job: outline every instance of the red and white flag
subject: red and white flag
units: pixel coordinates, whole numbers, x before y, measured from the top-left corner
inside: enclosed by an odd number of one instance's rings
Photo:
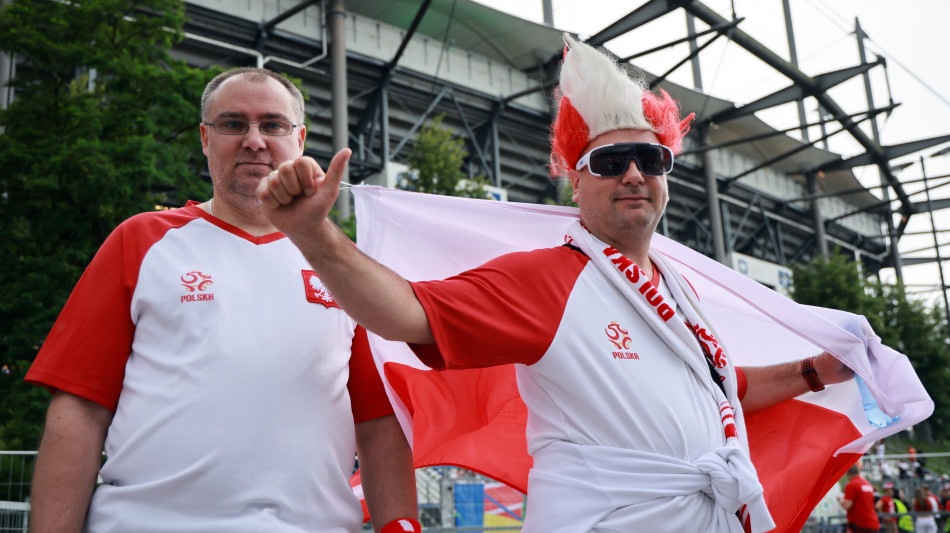
[[[829,387],[746,417],[750,448],[777,531],[798,531],[822,496],[875,441],[919,422],[932,414],[933,405],[906,356],[882,345],[863,317],[839,311],[800,305],[756,282],[672,240],[656,234],[652,248],[673,261],[698,292],[705,312],[738,366],[758,366],[799,359],[827,350],[851,367],[859,379]],[[476,471],[526,493],[530,464],[525,438],[526,408],[519,395],[513,366],[468,370],[434,371],[423,365],[405,344],[386,341],[370,333],[370,343],[398,418],[412,445],[416,466],[455,465]],[[476,200],[406,192],[378,187],[360,186],[351,189],[355,196],[359,248],[411,281],[446,278],[509,252],[557,246],[564,242],[565,228],[579,216],[575,208]]]

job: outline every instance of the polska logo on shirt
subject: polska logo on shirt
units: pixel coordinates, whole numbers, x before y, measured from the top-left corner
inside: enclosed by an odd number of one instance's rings
[[[629,336],[629,332],[621,326],[614,320],[604,329],[608,339],[615,348],[621,351],[613,351],[612,355],[614,359],[628,359],[639,360],[640,356],[635,352],[626,351],[631,347],[632,340]]]
[[[210,301],[214,301],[214,293],[207,292],[213,284],[212,276],[196,270],[184,274],[180,277],[181,285],[186,289],[187,293],[181,296],[180,303]]]
[[[332,295],[317,275],[315,271],[311,270],[302,270],[302,273],[307,301],[314,303],[318,303],[323,305],[328,308],[341,308],[335,300]]]

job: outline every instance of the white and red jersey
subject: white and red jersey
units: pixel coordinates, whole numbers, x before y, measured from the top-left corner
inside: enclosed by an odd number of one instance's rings
[[[696,374],[641,317],[628,300],[583,253],[564,247],[505,255],[475,269],[443,281],[412,283],[428,317],[437,344],[412,346],[424,363],[437,368],[466,368],[515,363],[519,393],[527,408],[526,444],[535,461],[528,482],[529,501],[523,531],[585,531],[600,527],[610,531],[649,530],[687,531],[701,523],[710,528],[718,513],[714,500],[697,491],[680,498],[682,487],[650,487],[651,472],[666,480],[675,461],[691,464],[727,443],[717,402]],[[742,531],[738,519],[733,515],[710,531]],[[675,301],[663,281],[658,288],[667,303]],[[626,474],[643,471],[643,476]]]
[[[505,255],[476,269],[444,281],[416,282],[412,285],[429,318],[437,345],[412,347],[425,363],[435,368],[471,368],[516,362],[519,391],[528,408],[528,450],[532,454],[552,441],[562,440],[583,445],[616,447],[666,455],[689,461],[725,443],[718,406],[680,357],[676,357],[619,292],[612,287],[584,254],[565,247]],[[673,302],[664,282],[659,284],[666,301]]]
[[[927,498],[931,506],[931,510],[935,512],[940,512],[940,503],[938,497],[932,493],[928,493]]]
[[[135,216],[119,226],[107,239],[80,280],[27,375],[27,380],[92,400],[116,411],[105,442],[107,460],[100,473],[103,484],[95,490],[87,521],[86,531],[236,532],[359,531],[363,510],[347,483],[355,465],[354,419],[358,422],[393,413],[365,342],[365,334],[336,304],[296,247],[280,233],[256,238],[207,214],[193,202],[184,208]]]

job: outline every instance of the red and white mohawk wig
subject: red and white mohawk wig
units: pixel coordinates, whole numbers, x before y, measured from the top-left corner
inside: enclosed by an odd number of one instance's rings
[[[694,113],[681,120],[679,104],[662,89],[656,94],[649,90],[644,80],[630,77],[624,69],[609,57],[565,34],[565,48],[560,70],[560,82],[554,93],[558,103],[557,115],[551,127],[551,170],[553,176],[564,176],[567,170],[573,170],[585,147],[595,138],[610,131],[625,129],[649,130],[655,133],[662,144],[668,146],[676,155],[682,151],[682,140],[688,131]]]

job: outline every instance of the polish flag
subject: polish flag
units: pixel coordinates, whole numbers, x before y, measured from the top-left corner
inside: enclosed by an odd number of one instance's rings
[[[848,365],[859,379],[825,388],[746,417],[750,448],[777,531],[798,531],[822,496],[875,441],[921,422],[933,412],[933,405],[906,356],[882,345],[863,317],[830,309],[802,306],[707,257],[658,234],[653,238],[653,249],[673,261],[697,291],[705,311],[737,366],[756,366],[788,361],[827,350]],[[370,333],[369,338],[388,393],[412,447],[416,466],[453,465],[479,472],[525,493],[532,460],[527,452],[525,434],[526,408],[519,395],[513,366],[468,370],[432,371],[422,364],[405,344],[386,341]],[[351,189],[355,197],[359,249],[409,280],[441,279],[480,265],[490,259],[509,252],[562,245],[566,227],[579,216],[574,208],[446,197],[360,185]]]

